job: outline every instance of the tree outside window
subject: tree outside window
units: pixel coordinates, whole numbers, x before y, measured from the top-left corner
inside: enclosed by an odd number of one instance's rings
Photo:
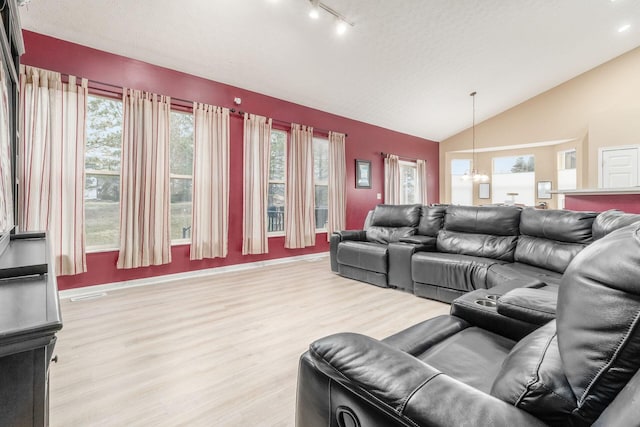
[[[88,249],[113,249],[119,247],[120,191],[120,176],[122,125],[122,102],[118,100],[89,95],[87,101],[86,131],[85,168],[85,233],[86,245]]]

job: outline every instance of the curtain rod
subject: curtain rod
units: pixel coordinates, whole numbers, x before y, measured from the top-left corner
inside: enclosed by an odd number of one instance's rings
[[[401,156],[398,155],[398,158],[403,160],[412,161],[416,162],[417,160],[421,160],[419,159],[409,157]],[[384,157],[385,157],[391,153],[380,152],[380,155]]]
[[[112,88],[120,90],[111,92],[121,95],[124,88],[121,86],[89,79],[86,79],[90,82],[95,84]],[[192,105],[196,101],[192,101],[174,97],[170,99],[180,102]],[[293,123],[288,121],[272,118],[272,121],[289,126]],[[224,108],[229,108],[230,113],[237,113],[242,116],[246,112],[237,110],[235,108],[223,107]],[[328,135],[330,131],[325,129],[317,128],[313,128],[321,133],[325,133]],[[62,73],[60,74],[68,78],[70,74]],[[103,90],[99,88],[95,88],[93,89]],[[349,135],[345,133],[345,138]]]
[[[289,126],[294,123],[291,122],[275,118],[271,118],[272,122],[276,122],[280,124]],[[334,132],[325,129],[313,127],[314,131],[317,131],[328,135],[329,133],[330,132]],[[242,116],[246,113],[245,112],[240,110],[237,111],[234,109],[229,110],[233,113],[237,113],[238,115]],[[345,133],[345,139],[349,135]]]

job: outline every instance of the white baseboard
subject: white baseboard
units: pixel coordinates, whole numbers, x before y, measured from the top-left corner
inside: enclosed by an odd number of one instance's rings
[[[324,258],[328,256],[329,252],[321,252],[317,253],[274,259],[205,269],[151,277],[84,287],[60,291],[59,295],[61,299],[89,299],[106,295],[107,292],[123,289],[144,286],[160,284],[185,279],[211,276],[224,273],[241,271],[304,260],[310,260],[320,258]]]

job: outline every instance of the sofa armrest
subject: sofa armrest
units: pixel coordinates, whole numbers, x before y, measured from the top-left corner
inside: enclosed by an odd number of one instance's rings
[[[413,293],[414,286],[411,271],[411,259],[414,253],[420,251],[428,251],[430,247],[420,243],[414,243],[404,242],[404,238],[399,242],[393,242],[388,244],[388,286],[395,287]]]
[[[366,234],[366,230],[343,230],[341,231],[337,231],[333,233],[338,235],[341,241],[349,240],[358,241],[367,241]]]
[[[525,288],[518,288],[510,291],[501,296],[497,302],[497,310],[499,314],[530,323],[540,325],[545,324],[556,318],[557,293],[539,289]]]
[[[499,295],[495,294],[492,289],[479,289],[465,294],[452,301],[450,315],[461,318],[472,325],[488,330],[497,334],[517,341],[538,328],[539,324],[534,324],[500,314],[497,310],[497,303],[496,299]]]
[[[412,235],[414,236],[404,237],[399,239],[400,242],[405,243],[416,245],[418,251],[435,251],[436,247],[436,243],[437,239],[431,236],[417,235]]]
[[[337,251],[339,243],[346,240],[366,241],[366,231],[362,230],[344,230],[342,231],[337,231],[332,233],[329,240],[330,246],[330,260],[331,270],[334,272],[338,272]]]
[[[404,352],[393,348],[379,341],[359,334],[345,333],[330,336],[312,343],[309,351],[319,370],[365,400],[372,401],[387,413],[393,414],[406,424],[413,425],[427,425],[437,427],[466,425],[483,426],[544,426],[545,424],[529,414],[507,403],[447,376],[430,366]]]

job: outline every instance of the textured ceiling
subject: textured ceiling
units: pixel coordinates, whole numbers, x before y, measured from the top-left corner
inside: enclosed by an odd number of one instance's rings
[[[322,0],[356,24],[342,36],[335,35],[333,17],[322,11],[319,21],[308,19],[309,0],[34,0],[21,9],[22,24],[25,29],[178,70],[383,127],[434,140],[442,140],[471,126],[471,91],[475,90],[478,122],[503,111],[640,45],[640,0]],[[627,32],[617,32],[624,23],[632,25]]]

